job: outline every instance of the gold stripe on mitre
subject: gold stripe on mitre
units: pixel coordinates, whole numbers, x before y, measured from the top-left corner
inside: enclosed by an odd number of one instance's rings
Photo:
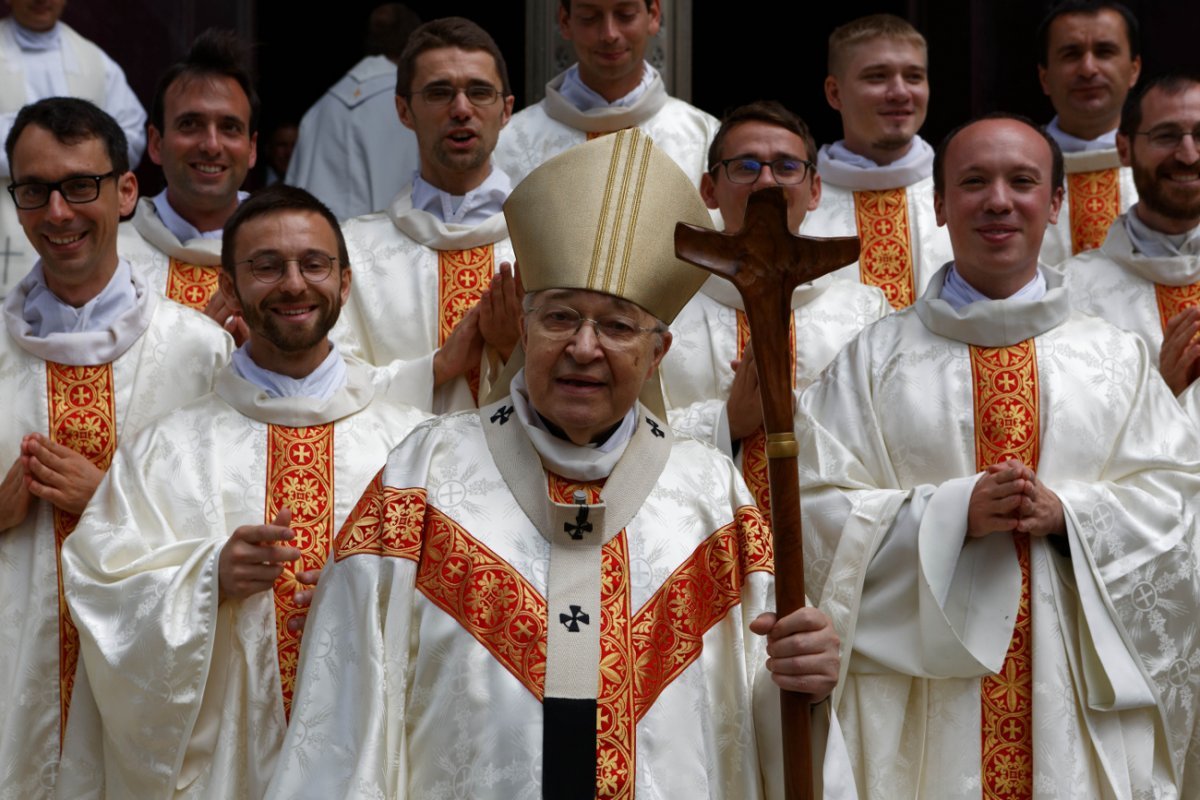
[[[664,322],[670,323],[707,277],[707,273],[674,257],[674,228],[678,221],[711,227],[711,218],[694,185],[678,166],[641,131],[633,127],[569,149],[540,166],[515,188],[503,207],[525,290],[534,291],[553,288],[582,289],[615,295],[639,305]]]

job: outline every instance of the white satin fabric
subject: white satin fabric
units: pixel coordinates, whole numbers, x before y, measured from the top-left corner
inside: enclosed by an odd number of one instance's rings
[[[399,193],[387,210],[343,222],[352,271],[351,296],[329,336],[344,352],[376,365],[385,365],[397,359],[413,360],[430,357],[439,347],[439,250],[460,250],[493,244],[494,268],[515,261],[502,212],[477,226],[446,224],[431,214],[412,207],[411,185]],[[439,387],[434,396],[434,411],[441,413],[475,406],[465,376]],[[496,353],[486,348],[481,363],[481,396],[485,396],[490,377],[494,377],[502,366]]]
[[[0,332],[0,393],[5,398],[0,419],[0,464],[5,472],[17,458],[22,437],[30,433],[50,434],[46,360],[82,366],[112,362],[113,398],[118,443],[159,416],[211,390],[215,374],[228,359],[232,344],[228,336],[195,312],[161,300],[134,275],[139,297],[137,306],[105,332],[57,334],[49,339],[32,338],[20,316],[22,292],[8,296],[4,310],[6,332]],[[59,593],[53,506],[35,499],[25,521],[0,535],[0,676],[0,798],[45,798],[53,795],[59,759],[60,703]]]
[[[493,158],[495,164],[517,184],[540,164],[568,148],[586,141],[588,133],[607,133],[636,126],[653,139],[655,144],[670,156],[698,187],[702,176],[707,169],[707,150],[719,126],[719,121],[705,112],[669,95],[660,76],[656,74],[643,94],[629,107],[617,106],[580,111],[560,91],[565,79],[565,71],[547,83],[545,99],[516,113],[501,133]]]
[[[539,700],[474,637],[416,588],[417,564],[407,559],[359,553],[328,565],[309,623],[292,726],[268,798],[421,798],[452,796],[504,800],[541,798],[542,708]],[[771,574],[757,570],[746,575],[740,602],[704,634],[700,657],[664,688],[636,727],[636,791],[638,798],[782,798],[777,693],[765,670],[764,641],[745,627],[759,612],[774,605]],[[381,478],[384,486],[425,489],[429,506],[449,516],[545,597],[550,546],[521,509],[493,461],[477,413],[444,416],[421,426],[392,453]],[[626,527],[631,612],[641,608],[712,533],[731,522],[735,509],[754,503],[732,464],[706,444],[677,439],[662,474],[641,509]],[[834,727],[824,797],[855,797]],[[824,739],[824,708],[814,714],[818,741]]]
[[[143,197],[138,200],[133,219],[119,224],[117,245],[119,254],[143,272],[157,295],[165,296],[170,270],[170,259],[175,258],[187,264],[220,267],[221,238],[198,238],[181,241],[168,229],[160,217],[151,198]]]
[[[1112,168],[1118,168],[1119,213],[1124,214],[1137,202],[1138,196],[1131,169],[1120,165],[1120,159],[1115,148],[1064,153],[1064,167],[1066,175]],[[1039,256],[1040,262],[1053,266],[1059,265],[1072,257],[1072,245],[1070,219],[1070,194],[1065,180],[1063,198],[1056,223],[1048,225]]]
[[[1010,638],[1021,583],[1014,550],[1005,535],[966,539],[966,508],[976,481],[972,371],[967,342],[994,348],[1034,337],[1037,354],[1041,448],[1037,477],[1063,501],[1071,558],[1064,558],[1044,539],[1032,540],[1032,637],[1034,681],[1034,797],[1134,798],[1194,796],[1198,773],[1185,758],[1195,722],[1199,651],[1192,621],[1200,600],[1192,500],[1200,489],[1197,435],[1160,379],[1140,340],[1100,320],[1071,312],[1058,275],[1046,273],[1050,289],[1043,300],[976,303],[955,312],[939,298],[941,275],[915,306],[874,325],[847,347],[801,399],[800,442],[807,587],[834,621],[846,655],[836,704],[863,798],[980,797],[980,676],[999,670]]]
[[[226,368],[213,391],[161,420],[122,446],[104,482],[63,552],[68,599],[81,633],[82,657],[90,683],[89,712],[72,714],[64,751],[60,798],[207,798],[262,797],[286,728],[280,684],[273,592],[261,592],[243,600],[219,600],[217,566],[221,549],[236,527],[265,523],[268,425],[305,426],[333,423],[334,530],[338,529],[394,444],[426,415],[391,399],[392,386],[405,378],[355,362],[347,366],[347,384],[329,399],[272,397]]]
[[[658,368],[671,427],[717,446],[728,454],[732,452],[726,406],[734,376],[731,362],[739,357],[737,314],[744,306],[741,296],[729,281],[712,275],[680,313],[672,325],[672,346]],[[818,281],[795,288],[791,301],[795,345],[794,388],[797,394],[812,383],[842,347],[864,327],[892,312],[881,290],[845,281]]]

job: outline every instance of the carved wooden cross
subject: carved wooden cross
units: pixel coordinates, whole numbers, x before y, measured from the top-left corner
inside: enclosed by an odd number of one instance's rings
[[[729,235],[681,222],[675,227],[676,256],[731,281],[742,296],[751,333],[767,438],[777,611],[781,617],[804,605],[803,555],[791,371],[790,325],[793,289],[856,260],[860,254],[858,237],[823,239],[793,235],[788,228],[786,192],[781,186],[754,191],[749,198],[741,231]],[[781,695],[786,797],[790,800],[808,800],[813,797],[809,696],[782,690]]]

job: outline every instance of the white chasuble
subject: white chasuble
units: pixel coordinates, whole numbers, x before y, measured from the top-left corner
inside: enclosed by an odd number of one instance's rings
[[[286,630],[286,621],[298,614],[291,597],[299,587],[293,571],[321,568],[339,527],[392,448],[425,414],[390,400],[392,373],[355,362],[348,365],[347,384],[325,402],[310,398],[271,398],[228,368],[221,373],[215,391],[154,424],[123,446],[63,557],[69,601],[81,631],[82,655],[99,719],[68,728],[60,797],[213,798],[261,797],[273,770],[285,729],[296,673],[301,636]],[[238,601],[218,597],[218,561],[221,549],[236,527],[268,523],[285,506],[291,509],[292,545],[302,550],[301,560],[278,579],[275,588]]]
[[[1061,264],[1072,256],[1101,246],[1114,220],[1127,211],[1138,201],[1131,168],[1120,166],[1119,155],[1115,149],[1064,153],[1065,182],[1063,200],[1056,223],[1048,225],[1039,255],[1040,262],[1053,266]]]
[[[1060,265],[1072,307],[1098,317],[1139,336],[1145,344],[1152,362],[1157,365],[1167,323],[1184,309],[1200,304],[1200,257],[1192,255],[1149,257],[1135,252],[1123,219],[1119,218],[1108,230],[1107,237],[1099,248],[1083,252]]]
[[[818,171],[822,180],[822,194],[818,208],[808,213],[800,227],[800,234],[817,237],[859,236],[861,248],[860,260],[830,274],[834,279],[854,281],[881,288],[895,310],[907,307],[923,292],[932,275],[953,257],[947,230],[937,225],[933,205],[933,185],[928,163],[904,167],[853,168],[829,158],[827,145],[818,153]]]
[[[955,312],[940,296],[944,272],[913,308],[881,320],[849,344],[802,397],[799,427],[807,586],[843,637],[843,676],[835,697],[863,798],[955,797],[1124,798],[1189,796],[1180,787],[1196,784],[1184,757],[1194,728],[1200,656],[1191,626],[1200,597],[1193,543],[1195,522],[1190,500],[1200,489],[1197,435],[1158,376],[1141,341],[1101,320],[1071,312],[1058,274],[1045,273],[1050,290],[1041,301],[980,301]],[[983,765],[981,678],[1002,673],[993,700],[1028,694],[1004,666],[1024,581],[1011,534],[966,538],[966,513],[981,462],[1024,450],[1030,435],[1038,436],[1037,479],[1062,499],[1067,536],[1031,539],[1028,558],[1030,628],[1023,637],[1032,659],[1032,769],[996,760]],[[1036,404],[1009,395],[1022,385],[1036,385]],[[980,355],[990,350],[995,357],[981,372]],[[999,445],[991,457],[979,449]]]
[[[182,242],[166,226],[158,215],[152,199],[144,197],[138,201],[133,219],[119,225],[118,253],[143,272],[155,292],[177,303],[202,311],[217,291],[221,268],[220,261],[221,239],[198,238]]]
[[[559,91],[565,78],[565,71],[546,84],[546,98],[516,113],[501,132],[493,157],[494,164],[506,173],[515,186],[543,162],[571,147],[601,135],[636,126],[652,138],[656,146],[669,155],[698,187],[702,176],[707,170],[707,151],[720,122],[705,112],[667,94],[662,78],[656,75],[644,93],[631,106],[601,108],[585,111],[578,110]]]
[[[5,472],[18,456],[22,436],[39,432],[83,455],[104,470],[121,440],[159,416],[211,390],[215,375],[230,354],[229,336],[193,312],[159,300],[135,271],[133,277],[138,302],[107,330],[91,333],[61,333],[42,338],[33,337],[21,315],[26,293],[19,285],[7,299],[3,311],[6,330],[0,338],[0,386],[6,401],[0,420],[0,462]],[[79,642],[60,587],[59,550],[75,528],[76,518],[35,498],[23,523],[0,533],[0,676],[0,789],[0,797],[43,798],[53,795],[65,721],[68,717]]]
[[[765,670],[764,641],[747,630],[748,621],[773,604],[770,533],[731,463],[710,446],[692,439],[674,440],[666,426],[638,407],[635,433],[608,480],[581,484],[542,470],[519,424],[507,399],[473,413],[451,414],[423,424],[397,448],[340,533],[309,619],[291,728],[268,797],[488,798],[530,800],[557,795],[562,762],[545,762],[546,749],[583,767],[595,797],[781,798],[777,692]],[[549,698],[568,698],[595,708],[586,731],[564,723]],[[643,501],[604,488],[630,479]],[[592,510],[554,528],[578,502]],[[826,796],[854,796],[844,780],[831,789]]]
[[[741,358],[750,333],[740,294],[728,280],[715,276],[709,278],[672,324],[673,344],[658,368],[671,427],[732,453],[726,406],[734,376],[731,361]],[[798,287],[793,293],[790,349],[793,355],[792,386],[797,396],[862,328],[892,311],[881,290],[845,281],[820,281]],[[761,428],[741,441],[735,460],[765,516],[769,517],[767,499],[768,490],[765,434]]]
[[[411,361],[428,357],[443,344],[456,324],[477,302],[501,264],[515,260],[502,213],[496,214],[480,225],[445,224],[428,212],[412,208],[412,186],[404,188],[386,211],[361,216],[343,223],[353,273],[350,298],[330,335],[343,351],[380,366],[399,359]],[[498,354],[487,347],[479,368],[435,390],[434,411],[441,412],[475,407],[478,397],[486,395],[492,380],[502,367]]]

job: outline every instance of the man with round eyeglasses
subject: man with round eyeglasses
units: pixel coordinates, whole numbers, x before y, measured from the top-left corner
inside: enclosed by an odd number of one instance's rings
[[[659,369],[671,426],[719,447],[733,458],[763,511],[767,511],[768,488],[762,410],[746,315],[740,294],[727,280],[711,276],[673,322],[673,344]],[[710,169],[701,182],[701,195],[710,209],[719,209],[729,232],[740,230],[751,192],[775,185],[783,186],[787,200],[789,229],[796,230],[821,200],[822,184],[814,166],[815,145],[805,121],[776,101],[761,101],[734,109],[723,121],[709,150]],[[891,312],[886,298],[879,289],[848,281],[820,281],[798,287],[792,294],[793,389],[798,393],[811,383],[842,346],[867,325]]]
[[[442,380],[479,358],[461,334],[425,360],[376,368],[344,356],[327,337],[351,288],[351,265],[335,216],[307,192],[278,184],[250,196],[229,219],[223,239],[221,290],[248,325],[248,339],[218,377],[214,391],[156,422],[123,448],[64,556],[64,576],[83,643],[83,659],[104,731],[71,725],[64,748],[64,780],[78,792],[102,784],[110,797],[261,797],[273,770],[291,708],[302,624],[309,598],[338,530],[392,447],[423,417],[433,392],[431,374]],[[455,351],[459,366],[446,368]]]
[[[1200,344],[1195,339],[1200,330],[1200,141],[1200,78],[1170,73],[1150,80],[1129,96],[1115,141],[1123,165],[1130,169],[1138,194],[1137,202],[1114,221],[1101,247],[1073,257],[1061,265],[1073,306],[1139,335],[1157,361],[1160,372],[1181,403],[1197,408],[1195,380],[1200,370]]]
[[[859,236],[862,245],[859,261],[833,273],[834,279],[845,279],[879,287],[896,310],[910,306],[924,289],[931,275],[952,258],[949,237],[936,223],[932,201],[932,148],[918,133],[925,120],[929,97],[927,44],[923,36],[906,21],[887,13],[855,19],[834,30],[829,37],[828,72],[824,85],[827,103],[840,113],[844,138],[822,147],[816,159],[823,184],[822,203],[807,216],[801,233],[812,236]]]
[[[319,798],[345,792],[388,799],[433,797],[445,785],[475,800],[652,796],[782,798],[777,684],[821,698],[833,688],[838,639],[816,608],[778,619],[762,612],[773,605],[771,546],[764,520],[728,459],[704,443],[674,434],[660,412],[655,368],[671,345],[668,322],[703,280],[702,272],[675,259],[672,232],[676,219],[706,225],[709,217],[685,174],[639,130],[628,130],[576,147],[541,166],[516,189],[504,208],[528,286],[520,331],[525,363],[502,400],[424,423],[398,446],[339,534],[308,623],[293,720],[268,798]],[[817,706],[815,763],[824,777],[846,762],[824,761],[827,707]],[[853,797],[853,783],[839,773],[816,796]]]
[[[510,118],[513,102],[503,55],[488,33],[467,19],[451,17],[428,22],[413,33],[399,61],[395,104],[402,124],[417,134],[420,169],[385,210],[348,220],[343,227],[356,272],[349,302],[332,338],[372,365],[424,357],[441,347],[460,325],[482,344],[484,356],[468,374],[437,389],[433,410],[442,412],[476,406],[515,348],[520,303],[511,266],[513,256],[501,208],[513,185],[507,175],[493,164],[492,156],[500,131]]]
[[[3,304],[4,332],[0,336],[0,390],[5,398],[0,429],[0,603],[6,622],[0,628],[0,758],[8,767],[0,773],[0,796],[45,797],[54,794],[64,730],[87,705],[77,701],[79,642],[60,579],[59,553],[101,481],[119,443],[162,414],[211,390],[217,370],[229,359],[230,338],[197,313],[162,300],[139,271],[118,255],[116,240],[120,215],[131,211],[137,196],[137,180],[129,169],[127,143],[119,125],[96,105],[74,98],[50,98],[21,109],[6,143],[17,216],[39,259]]]

